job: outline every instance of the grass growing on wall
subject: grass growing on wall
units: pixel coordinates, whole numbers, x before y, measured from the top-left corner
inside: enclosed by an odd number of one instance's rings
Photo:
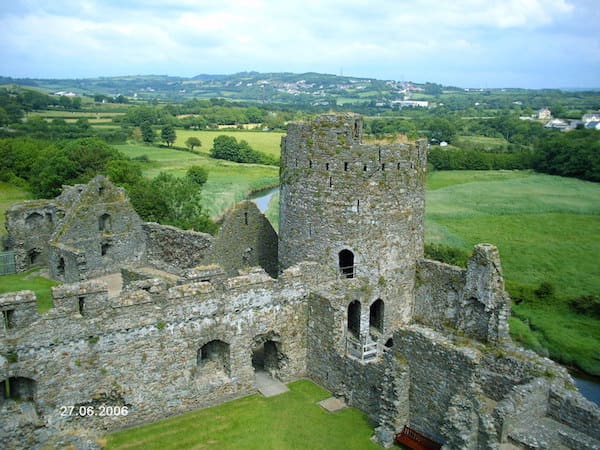
[[[369,439],[373,431],[365,414],[353,408],[348,408],[330,414],[316,403],[330,396],[329,392],[306,379],[288,384],[291,391],[268,399],[257,394],[206,409],[196,411],[154,423],[108,435],[106,449],[190,449],[195,448],[264,450],[273,449],[357,449],[381,449]]]
[[[42,277],[37,274],[37,269],[17,274],[0,276],[0,294],[23,290],[32,290],[36,295],[38,312],[42,313],[51,309],[53,305],[50,288],[59,284],[58,282]]]

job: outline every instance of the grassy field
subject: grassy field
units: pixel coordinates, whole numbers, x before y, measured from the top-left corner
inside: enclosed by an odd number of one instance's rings
[[[264,188],[279,185],[279,167],[250,164],[241,164],[220,160],[215,160],[203,155],[199,155],[163,147],[127,144],[127,145],[114,146],[131,158],[146,155],[152,161],[144,166],[144,176],[153,177],[162,171],[175,174],[179,176],[184,174],[188,167],[195,165],[203,166],[209,173],[208,180],[203,189],[203,203],[210,216],[216,218],[237,201],[244,199],[251,192]]]
[[[489,242],[498,246],[508,287],[520,284],[536,287],[543,281],[551,282],[557,292],[553,299],[529,301],[513,306],[514,316],[511,320],[511,334],[526,345],[566,364],[576,365],[589,373],[600,375],[600,321],[573,312],[567,305],[568,299],[583,294],[598,294],[600,290],[600,267],[597,256],[600,252],[600,184],[522,171],[503,171],[483,172],[459,171],[453,172],[434,172],[428,175],[426,199],[426,241],[443,243],[469,250],[478,242]]]
[[[460,147],[472,149],[471,148],[483,151],[495,151],[507,149],[508,143],[504,138],[496,138],[481,136],[457,136],[453,141],[453,145]]]
[[[37,299],[37,306],[40,313],[47,311],[53,307],[53,305],[50,288],[59,284],[59,283],[37,275],[38,269],[22,273],[11,275],[4,275],[0,276],[0,294],[8,292],[23,290],[31,290],[35,292]]]
[[[290,392],[268,398],[257,394],[210,408],[196,411],[136,428],[126,430],[106,436],[106,449],[216,449],[220,450],[235,449],[259,450],[280,449],[310,450],[339,448],[352,450],[381,449],[370,440],[372,429],[365,414],[353,408],[347,408],[331,414],[319,406],[317,402],[331,396],[329,392],[307,380],[289,383]]]
[[[14,203],[24,201],[32,198],[30,193],[23,189],[4,182],[0,182],[0,236],[4,235],[6,234],[5,223],[5,211]]]
[[[253,149],[276,157],[280,157],[280,151],[281,137],[285,133],[256,131],[238,131],[225,129],[216,131],[210,131],[188,130],[176,129],[177,139],[174,146],[185,148],[185,141],[192,136],[199,138],[203,146],[196,149],[205,154],[209,154],[214,138],[220,135],[227,135],[235,137],[238,141],[243,140],[247,141]]]

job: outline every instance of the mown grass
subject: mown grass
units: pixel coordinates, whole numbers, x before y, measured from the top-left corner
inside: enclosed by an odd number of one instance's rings
[[[238,201],[245,199],[250,192],[279,185],[279,167],[254,164],[240,164],[222,160],[216,160],[202,154],[197,154],[165,147],[161,147],[131,144],[114,146],[126,155],[133,158],[145,155],[152,161],[143,165],[144,176],[153,177],[162,171],[181,177],[191,165],[197,165],[205,168],[209,173],[208,180],[203,189],[203,202],[207,212],[211,217],[216,218]]]
[[[212,147],[214,138],[223,135],[234,136],[238,141],[243,140],[247,141],[253,149],[279,158],[281,139],[284,133],[274,132],[253,131],[222,129],[217,131],[193,130],[187,130],[177,129],[176,132],[177,139],[174,145],[180,147],[185,148],[185,141],[190,137],[197,137],[202,143],[201,147],[197,147],[195,150],[208,155]]]
[[[274,449],[305,449],[309,450],[338,448],[342,449],[381,449],[370,440],[372,429],[365,414],[353,408],[348,408],[330,414],[316,403],[330,396],[329,392],[306,379],[288,384],[290,391],[274,397],[266,398],[257,394],[206,409],[196,411],[150,424],[107,435],[106,449],[196,449],[200,448],[224,450],[231,449],[265,450]]]
[[[466,148],[475,149],[486,151],[495,151],[504,150],[508,147],[508,143],[505,139],[481,136],[458,136],[452,141],[455,146]]]
[[[598,320],[576,313],[568,307],[568,300],[576,296],[600,293],[600,267],[597,256],[600,252],[600,184],[522,171],[466,172],[435,172],[428,175],[426,199],[426,241],[440,243],[470,250],[475,243],[490,242],[498,246],[508,288],[520,284],[534,288],[546,280],[555,287],[555,297],[544,300],[526,300],[513,308],[515,316],[511,321],[511,334],[524,345],[566,364],[575,365],[589,373],[600,375],[600,324]]]
[[[5,212],[12,204],[33,198],[29,192],[22,188],[0,181],[0,236],[4,235],[6,234],[5,223]]]
[[[0,294],[10,292],[25,290],[31,290],[36,294],[38,311],[42,313],[52,308],[53,304],[51,294],[51,287],[56,286],[58,282],[42,277],[37,274],[38,268],[30,271],[22,273],[10,275],[4,275],[0,276]]]

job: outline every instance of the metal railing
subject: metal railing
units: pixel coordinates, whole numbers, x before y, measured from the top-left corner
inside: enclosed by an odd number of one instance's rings
[[[352,336],[348,335],[346,341],[346,351],[347,355],[359,360],[364,363],[371,361],[377,358],[380,352],[380,348],[379,344],[375,341],[370,340],[364,343]]]
[[[356,264],[355,264],[351,266],[339,267],[339,274],[340,278],[354,278],[356,275]]]
[[[6,252],[0,252],[0,275],[15,274],[16,272],[15,253],[12,251],[8,251]]]

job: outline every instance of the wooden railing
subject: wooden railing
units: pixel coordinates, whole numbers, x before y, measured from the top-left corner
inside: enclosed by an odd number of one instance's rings
[[[379,351],[379,347],[378,343],[374,341],[363,343],[354,337],[349,335],[346,340],[346,353],[354,358],[358,359],[362,362],[366,362],[370,361],[374,359],[378,356]]]

